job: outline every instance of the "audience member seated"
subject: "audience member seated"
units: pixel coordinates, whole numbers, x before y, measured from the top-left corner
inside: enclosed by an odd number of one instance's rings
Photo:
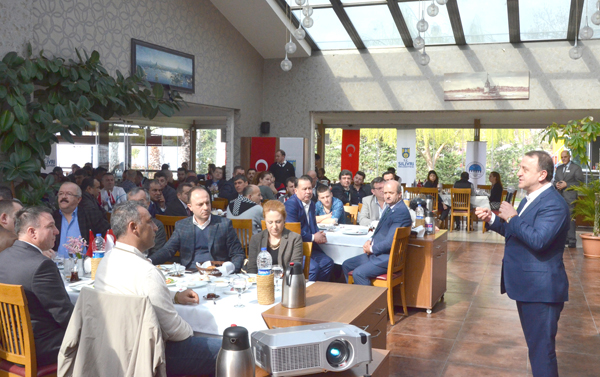
[[[235,190],[238,195],[238,197],[242,194],[244,190],[248,185],[249,184],[247,179],[245,175],[238,175],[233,178],[233,182]]]
[[[165,204],[177,200],[176,190],[172,188],[172,187],[168,185],[168,178],[164,171],[160,171],[154,174],[154,180],[158,182],[160,185],[165,202]]]
[[[135,182],[137,174],[137,171],[131,169],[126,171],[123,175],[123,180],[121,184],[121,189],[122,187],[126,194],[127,193],[132,189],[135,187],[138,187],[136,183]]]
[[[162,248],[165,244],[167,239],[166,234],[165,228],[162,222],[153,217],[152,220],[157,228],[155,235],[155,239],[154,246],[147,250],[147,257],[151,257],[154,253]],[[141,188],[137,187],[130,191],[127,195],[127,200],[137,202],[145,208],[149,208],[150,204],[150,197],[147,191]],[[111,221],[112,223],[112,216]]]
[[[96,178],[85,178],[80,187],[82,191],[82,202],[91,210],[99,210],[105,217],[107,213],[101,205],[101,198],[100,194],[101,190],[101,186],[99,182]],[[93,201],[95,205],[91,205]]]
[[[208,170],[207,174],[204,175],[204,178],[206,181],[214,179],[213,178],[214,172],[216,168],[216,165],[211,163],[211,164],[208,165]],[[199,179],[200,177],[202,175],[199,175]]]
[[[65,176],[62,168],[58,166],[56,166],[53,170],[51,174],[53,175],[55,179],[55,183],[62,183],[66,181],[67,180]]]
[[[15,215],[22,207],[20,204],[13,200],[0,200],[0,252],[12,246],[17,239],[17,236],[15,230]]]
[[[57,197],[59,207],[53,214],[55,225],[61,235],[57,238],[53,248],[57,252],[59,256],[65,258],[69,257],[67,249],[63,246],[68,242],[69,237],[77,238],[82,237],[89,243],[89,231],[91,230],[94,235],[101,233],[103,237],[110,226],[105,215],[92,195],[88,192],[83,193],[80,187],[70,182],[61,184]],[[90,178],[85,179],[86,188],[90,188],[89,183],[97,180]]]
[[[395,232],[398,227],[410,227],[412,223],[409,211],[404,203],[401,199],[401,184],[394,180],[385,183],[384,188],[384,195],[386,207],[373,234],[371,240],[366,241],[363,247],[364,254],[348,259],[342,264],[342,268],[347,281],[349,272],[353,271],[353,275],[354,283],[360,285],[371,285],[371,279],[387,272],[389,258]]]
[[[353,178],[353,181],[350,189],[354,195],[358,198],[358,203],[362,203],[363,198],[369,195],[366,190],[364,183],[364,180],[366,177],[365,173],[361,171],[357,171]]]
[[[149,193],[151,200],[151,204],[148,210],[153,217],[158,214],[159,215],[164,215],[166,208],[166,204],[165,199],[162,192],[162,187],[160,183],[156,180],[151,180],[153,181],[148,181],[145,187]]]
[[[240,196],[228,204],[227,209],[227,219],[248,219],[252,220],[253,228],[253,235],[258,233],[262,230],[261,221],[263,218],[263,211],[261,205],[263,199],[259,188],[254,185],[248,185],[244,190]]]
[[[245,170],[242,166],[238,165],[233,167],[233,174],[230,180],[228,181],[232,184],[234,184],[235,179],[238,175],[242,175],[245,176]]]
[[[295,187],[297,179],[296,177],[290,177],[288,178],[287,178],[285,183],[286,189],[286,194],[278,199],[281,203],[284,203],[292,197],[295,193]]]
[[[81,168],[80,166],[76,164],[72,164],[71,167],[71,172],[70,174],[66,176],[66,179],[71,182],[75,182],[75,180],[74,173]]]
[[[498,172],[494,171],[489,174],[489,180],[492,185],[489,199],[490,205],[490,210],[499,210],[501,204],[503,188],[500,175]]]
[[[393,174],[393,179],[399,182],[400,183],[402,183],[402,178],[397,175],[396,174],[396,169],[393,167],[389,167],[386,171],[392,174]],[[385,178],[384,179],[385,181]]]
[[[324,184],[326,184],[322,181],[326,181],[327,182],[326,185],[328,185],[329,186],[331,181],[330,179],[326,177],[324,168],[319,168],[317,171],[317,176],[320,183]]]
[[[103,188],[101,191],[101,197],[102,207],[108,212],[112,212],[112,209],[116,204],[127,201],[125,189],[115,186],[115,181],[113,173],[105,173],[102,178],[102,184]]]
[[[177,178],[176,187],[185,182],[186,176],[186,169],[182,167],[181,167],[177,169]]]
[[[236,273],[240,271],[245,258],[245,253],[242,248],[239,240],[230,220],[211,214],[211,204],[209,192],[204,187],[198,186],[189,191],[189,206],[194,215],[177,222],[173,234],[162,249],[153,255],[152,262],[156,265],[166,262],[173,258],[176,252],[180,251],[182,265],[189,269],[195,269],[195,262],[202,264],[207,261],[229,261],[234,264]]]
[[[257,258],[261,248],[265,247],[271,255],[273,265],[278,264],[285,267],[292,263],[303,263],[303,249],[302,238],[299,234],[292,232],[285,228],[286,212],[284,204],[277,201],[267,201],[262,208],[262,213],[265,220],[266,230],[255,236],[251,239],[249,248],[247,270],[248,273],[257,273]]]
[[[135,182],[136,186],[141,187],[145,187],[149,181],[142,173],[141,171],[136,171],[136,175]]]
[[[233,184],[224,179],[224,170],[220,167],[216,167],[213,174],[213,178],[206,180],[206,188],[210,190],[213,194],[218,192],[218,197],[227,199],[230,201],[234,200],[238,195],[234,188]]]
[[[396,176],[395,173],[389,172],[391,171],[387,171],[382,174],[382,178],[384,181],[385,182],[393,180],[396,180]]]
[[[193,185],[191,186],[197,186],[199,185],[199,181],[197,176],[195,172],[190,172],[194,175],[188,175],[185,180],[186,183],[189,183]]]
[[[277,200],[278,190],[275,186],[273,174],[269,171],[261,171],[256,177],[257,185],[261,192],[261,194],[265,200]]]
[[[275,152],[275,161],[268,169],[273,175],[274,180],[273,181],[274,185],[278,188],[284,185],[287,178],[296,176],[295,171],[295,167],[288,161],[286,161],[286,152],[280,149]]]
[[[250,183],[254,183],[255,181],[254,182],[257,173],[256,169],[252,168],[249,168],[246,172],[246,177],[248,182]]]
[[[0,186],[0,200],[13,200],[14,198],[12,192],[10,188],[5,186]]]
[[[311,200],[316,203],[318,200],[318,195],[317,190],[320,186],[324,186],[329,187],[328,185],[323,185],[318,179],[316,172],[314,170],[310,170],[305,174],[311,177],[312,183],[312,189],[313,193],[312,198]]]
[[[471,189],[471,196],[475,195],[475,191],[474,187],[470,181],[469,183],[469,173],[467,172],[462,172],[461,175],[461,179],[458,181],[456,181],[453,187],[463,189],[467,188]],[[455,230],[460,230],[461,226],[461,217],[456,217],[455,220]]]
[[[163,215],[170,216],[191,216],[191,212],[187,205],[188,201],[188,193],[194,186],[189,183],[181,183],[176,190],[177,200],[167,203],[167,207]]]
[[[315,212],[317,223],[328,224],[345,224],[346,215],[341,201],[333,196],[329,187],[322,185],[317,189],[318,201],[315,207]]]
[[[438,188],[439,184],[439,179],[435,170],[430,170],[428,173],[427,179],[422,187],[431,188]],[[443,221],[447,218],[450,211],[450,206],[446,205],[443,201],[440,195],[438,195],[438,203],[437,207],[439,215],[439,221]]]
[[[109,171],[105,168],[103,167],[99,167],[95,169],[94,169],[92,174],[91,176],[97,180],[99,182],[103,181],[102,180],[102,177]]]
[[[332,193],[334,197],[340,200],[343,204],[358,205],[359,201],[358,197],[355,193],[351,191],[350,187],[352,182],[352,173],[348,170],[342,170],[339,175],[339,183],[332,185]]]
[[[382,177],[375,177],[371,183],[371,193],[373,194],[363,198],[363,206],[357,217],[357,223],[362,226],[370,226],[371,223],[380,219],[385,207],[385,203],[383,191],[384,181]]]
[[[214,375],[217,355],[221,345],[221,340],[217,338],[194,337],[192,327],[179,316],[173,304],[199,304],[199,297],[191,288],[181,292],[173,292],[167,288],[163,274],[146,259],[144,252],[153,247],[156,228],[148,211],[136,202],[132,201],[117,205],[112,215],[113,231],[117,239],[115,246],[111,252],[105,256],[98,267],[94,286],[96,290],[116,294],[147,296],[155,311],[165,345],[166,370],[168,375]]]
[[[82,183],[84,179],[88,177],[87,172],[87,170],[82,169],[78,169],[74,174],[74,183],[78,186],[80,186]]]
[[[73,306],[66,291],[63,279],[56,265],[53,261],[42,254],[42,250],[51,249],[59,232],[56,227],[51,211],[45,207],[30,207],[19,210],[15,216],[15,231],[18,237],[13,245],[0,253],[0,283],[16,285],[22,285],[27,299],[34,339],[37,363],[38,367],[56,363],[61,344],[73,310]]]
[[[315,203],[311,201],[312,195],[312,178],[304,174],[297,180],[296,184],[295,195],[285,203],[285,207],[287,215],[286,222],[299,222],[301,225],[301,234],[303,242],[313,242],[309,274],[309,281],[329,281],[333,266],[333,260],[322,251],[319,245],[327,242],[326,234],[318,229],[315,212]]]

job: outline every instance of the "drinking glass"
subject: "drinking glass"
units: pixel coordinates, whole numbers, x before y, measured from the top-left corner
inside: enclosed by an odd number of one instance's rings
[[[274,275],[275,283],[275,291],[280,291],[281,289],[281,279],[283,276],[284,271],[282,266],[280,265],[275,265],[273,266],[272,267],[272,271]]]
[[[247,282],[245,278],[239,277],[237,277],[233,279],[232,284],[233,287],[238,294],[238,303],[233,306],[237,308],[241,308],[245,307],[241,300],[241,293],[245,291],[247,286]]]
[[[63,275],[67,282],[69,282],[71,278],[71,273],[75,264],[73,259],[71,258],[67,258],[63,260]]]

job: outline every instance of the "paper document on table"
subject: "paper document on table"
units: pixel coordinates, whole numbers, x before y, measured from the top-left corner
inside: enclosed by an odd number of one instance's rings
[[[417,233],[417,238],[424,238],[425,230],[425,229],[421,224],[420,226],[412,228],[411,231]]]

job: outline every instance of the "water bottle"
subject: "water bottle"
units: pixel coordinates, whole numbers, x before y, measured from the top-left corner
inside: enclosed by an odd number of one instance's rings
[[[260,253],[258,254],[257,261],[258,275],[269,275],[271,274],[272,264],[272,258],[266,247],[262,247]]]
[[[430,211],[426,214],[425,221],[425,234],[430,235],[434,234],[435,233],[435,229],[434,224],[435,220],[434,213]]]
[[[103,237],[100,235],[102,234],[96,234],[94,241],[94,245],[93,249],[94,255],[97,251],[101,252],[104,252],[105,250],[105,243]]]
[[[424,210],[420,203],[418,206],[415,212],[416,214],[415,226],[417,227],[421,225],[424,225]]]
[[[104,240],[100,234],[96,234],[94,241],[93,248],[93,256],[91,262],[91,277],[94,281],[98,266],[105,253],[105,244]]]

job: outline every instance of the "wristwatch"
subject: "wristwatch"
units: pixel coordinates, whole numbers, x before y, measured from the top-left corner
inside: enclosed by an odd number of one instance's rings
[[[506,223],[508,224],[513,217],[517,216],[518,215],[514,215],[506,219]]]

